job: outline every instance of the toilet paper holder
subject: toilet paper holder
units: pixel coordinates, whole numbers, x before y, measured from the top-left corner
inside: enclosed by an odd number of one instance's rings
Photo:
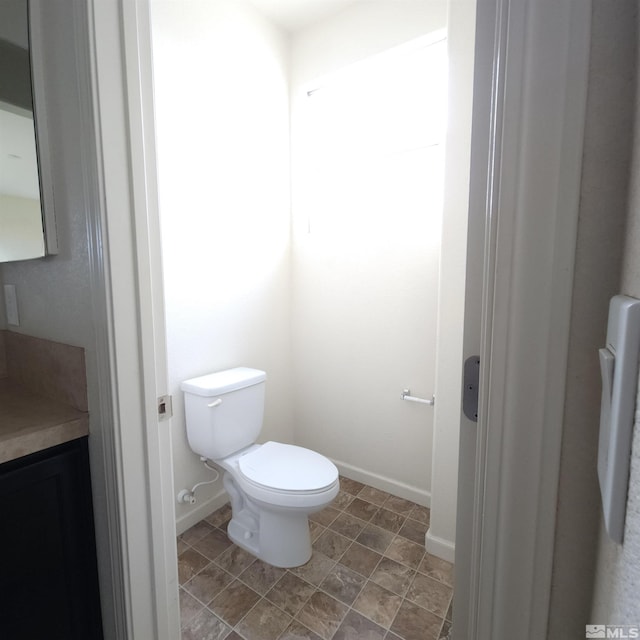
[[[435,397],[433,394],[430,399],[427,399],[414,396],[411,395],[410,389],[403,389],[401,395],[401,399],[403,400],[421,403],[433,406],[435,403]]]

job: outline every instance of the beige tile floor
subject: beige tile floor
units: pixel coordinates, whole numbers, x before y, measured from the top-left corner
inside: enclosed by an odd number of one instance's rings
[[[307,565],[289,570],[275,568],[258,560],[229,541],[226,535],[226,526],[230,517],[230,507],[226,505],[178,537],[178,549],[182,640],[359,640],[436,640],[447,637],[451,624],[453,585],[453,565],[424,552],[424,535],[429,523],[429,509],[341,476],[341,491],[331,506],[310,517],[314,553]]]

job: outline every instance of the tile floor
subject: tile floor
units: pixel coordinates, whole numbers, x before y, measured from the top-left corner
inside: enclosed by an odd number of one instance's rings
[[[182,640],[435,640],[447,638],[451,624],[453,585],[453,565],[424,552],[424,535],[429,523],[429,510],[416,504],[341,476],[341,491],[331,506],[311,516],[310,523],[314,553],[307,565],[289,570],[272,567],[255,558],[229,541],[226,535],[226,525],[230,517],[230,508],[227,504],[178,537],[178,551]]]

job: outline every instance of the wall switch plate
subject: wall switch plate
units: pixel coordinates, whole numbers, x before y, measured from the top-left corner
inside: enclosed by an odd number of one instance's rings
[[[17,300],[16,289],[15,285],[9,284],[5,284],[4,289],[5,307],[7,323],[14,326],[19,326],[19,320]]]
[[[640,349],[640,300],[626,296],[619,295],[611,298],[605,348],[599,350],[600,367],[602,379],[602,391],[598,456],[598,475],[601,492],[605,526],[610,539],[622,544],[626,511],[632,439],[636,403]]]

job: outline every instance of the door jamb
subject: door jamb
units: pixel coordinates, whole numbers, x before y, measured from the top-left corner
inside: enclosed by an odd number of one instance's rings
[[[484,185],[482,191],[470,192],[470,212],[486,216],[481,349],[481,378],[474,489],[472,545],[468,589],[467,638],[500,640],[514,637],[535,640],[546,637],[551,583],[574,262],[579,204],[589,59],[591,2],[582,0],[528,2],[524,0],[479,0],[477,12],[488,11],[495,15],[495,35],[479,34],[476,41],[480,47],[493,43],[491,78],[486,69],[476,69],[476,93],[482,97],[481,82],[491,82],[491,104],[474,104],[474,126],[482,128],[481,118],[490,112],[487,162],[485,167],[472,167],[472,183]]]
[[[110,541],[112,562],[122,566],[115,617],[121,621],[116,631],[119,638],[153,637],[158,640],[176,640],[180,633],[170,421],[159,422],[156,397],[166,394],[166,361],[162,278],[153,123],[148,3],[125,0],[89,0],[86,24],[89,39],[95,154],[97,164],[94,188],[100,207],[88,220],[89,237],[94,238],[90,259],[96,298],[106,303],[94,306],[94,324],[109,346],[99,352],[98,367],[101,380],[108,381],[100,396],[110,396],[112,427],[107,436],[112,449],[104,462],[106,475],[110,480],[110,524],[115,530]]]

